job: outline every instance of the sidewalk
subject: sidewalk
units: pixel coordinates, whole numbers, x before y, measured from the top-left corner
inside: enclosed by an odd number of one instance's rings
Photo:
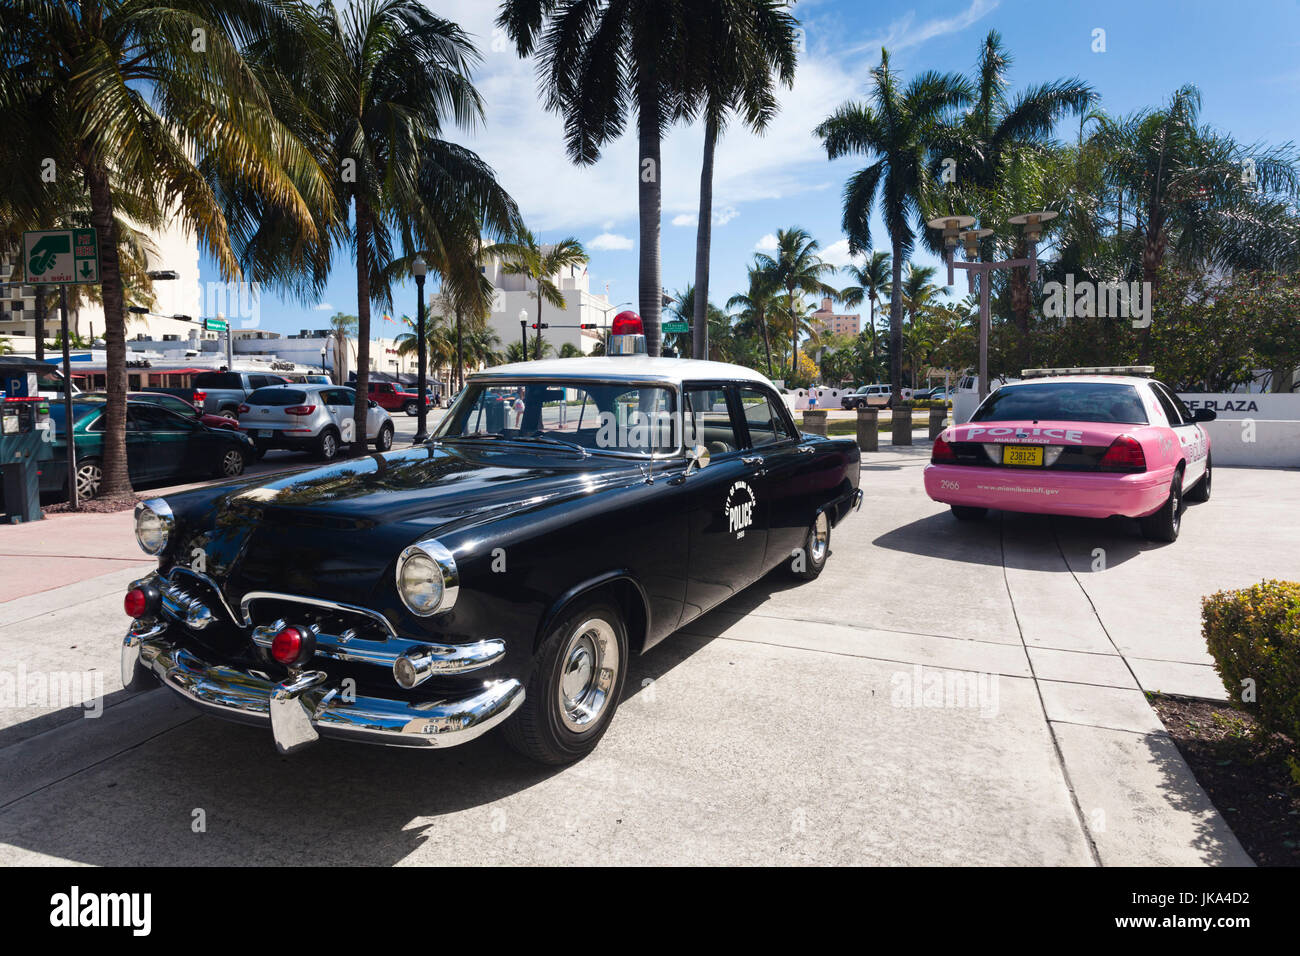
[[[41,521],[0,526],[0,603],[96,577],[117,569],[135,567],[146,570],[155,563],[139,549],[134,536],[134,520],[132,510],[113,513],[63,513],[48,515]]]

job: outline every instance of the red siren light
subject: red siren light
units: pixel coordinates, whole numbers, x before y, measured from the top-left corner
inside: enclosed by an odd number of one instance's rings
[[[644,334],[642,319],[638,314],[629,310],[620,313],[614,317],[611,328],[611,334],[616,336],[623,335],[637,335]]]

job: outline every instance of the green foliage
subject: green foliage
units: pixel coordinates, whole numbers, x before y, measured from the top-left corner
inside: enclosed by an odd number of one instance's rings
[[[1300,583],[1271,579],[1241,590],[1219,592],[1202,599],[1203,636],[1230,699],[1252,715],[1263,728],[1289,737],[1293,747],[1300,748]]]

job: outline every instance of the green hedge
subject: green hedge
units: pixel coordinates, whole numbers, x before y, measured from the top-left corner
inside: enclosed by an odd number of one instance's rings
[[[1202,599],[1203,635],[1229,697],[1241,708],[1250,712],[1264,729],[1284,734],[1300,749],[1300,582],[1271,580],[1241,590],[1219,592]]]

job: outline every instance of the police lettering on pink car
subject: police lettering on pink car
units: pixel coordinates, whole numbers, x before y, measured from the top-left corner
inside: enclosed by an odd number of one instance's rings
[[[1099,518],[1121,516],[1139,519],[1143,533],[1152,540],[1174,541],[1178,535],[1186,500],[1203,501],[1209,499],[1212,477],[1211,442],[1203,424],[1216,418],[1213,409],[1190,410],[1169,387],[1151,377],[1153,366],[1024,370],[1021,381],[1004,385],[985,398],[967,423],[950,427],[936,439],[924,478],[926,491],[933,500],[949,504],[957,519],[978,519],[993,509]]]

